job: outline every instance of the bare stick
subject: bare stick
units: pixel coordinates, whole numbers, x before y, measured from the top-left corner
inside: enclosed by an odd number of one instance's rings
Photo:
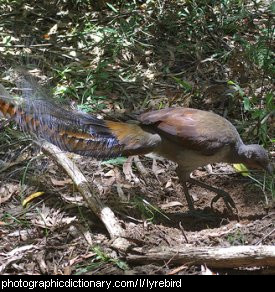
[[[205,264],[210,267],[219,268],[228,268],[247,267],[262,266],[275,267],[275,246],[234,246],[226,248],[214,247],[193,247],[179,246],[177,247],[159,247],[148,250],[143,254],[129,254],[126,258],[129,263],[137,264],[160,263],[167,262],[175,264],[179,264],[198,265]]]
[[[74,183],[88,205],[92,212],[97,215],[104,224],[110,235],[112,239],[122,238],[124,235],[124,229],[121,227],[119,222],[110,208],[104,205],[98,197],[92,190],[88,182],[77,166],[67,157],[67,155],[54,145],[46,141],[38,141],[37,144],[42,147],[43,151],[53,158],[56,163],[68,174]]]

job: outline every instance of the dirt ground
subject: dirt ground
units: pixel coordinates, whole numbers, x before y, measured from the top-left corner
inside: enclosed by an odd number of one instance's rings
[[[10,91],[10,75],[3,72],[12,67],[26,64],[43,85],[48,85],[60,102],[68,103],[74,108],[81,104],[82,108],[104,117],[118,113],[132,113],[174,106],[190,107],[213,111],[233,122],[246,143],[262,143],[271,152],[274,124],[272,102],[272,34],[271,23],[273,7],[268,1],[230,1],[226,4],[215,1],[199,5],[194,1],[132,1],[135,6],[130,5],[131,1],[109,1],[115,8],[108,4],[104,9],[86,6],[85,2],[94,4],[98,1],[56,1],[47,1],[45,6],[41,1],[2,1],[1,26],[2,42],[0,59],[1,83]],[[202,267],[191,263],[181,266],[168,262],[134,265],[127,261],[127,255],[114,249],[106,228],[90,211],[70,179],[61,169],[9,121],[0,119],[0,274],[197,274],[203,274]],[[190,186],[190,192],[195,202],[196,214],[189,213],[183,191],[175,172],[175,166],[171,162],[144,157],[139,157],[141,163],[131,163],[120,160],[104,162],[68,154],[87,178],[102,201],[114,211],[134,248],[142,248],[144,253],[154,247],[172,247],[180,245],[190,247],[217,247],[275,245],[275,205],[274,196],[258,187],[255,181],[236,172],[230,165],[222,164],[196,170],[192,175],[199,180],[227,191],[236,203],[237,211],[231,213],[220,199],[211,210],[210,205],[215,194],[196,186]],[[212,273],[227,274],[275,274],[275,270],[263,267],[257,268],[215,269],[209,267]],[[254,178],[269,185],[270,179],[263,180],[263,173],[253,174]],[[11,92],[17,95],[18,87],[15,83]],[[116,6],[115,2],[122,2],[122,6]]]
[[[214,204],[214,211],[209,207],[214,194],[197,186],[190,187],[197,211],[196,215],[191,214],[188,210],[181,186],[175,173],[175,165],[166,161],[139,156],[140,161],[132,164],[128,161],[117,165],[113,162],[103,163],[90,159],[77,156],[71,156],[94,187],[105,204],[111,207],[125,229],[129,239],[135,247],[142,247],[145,251],[150,248],[160,246],[213,246],[225,247],[241,245],[273,245],[275,241],[274,223],[275,207],[270,194],[265,194],[248,178],[234,172],[233,166],[225,164],[219,164],[197,170],[191,175],[204,182],[229,192],[238,208],[233,213],[226,209],[224,202],[220,200]],[[1,187],[0,222],[0,274],[7,274],[202,274],[201,266],[188,265],[179,267],[169,263],[132,266],[111,247],[111,241],[105,228],[86,207],[81,196],[74,188],[70,179],[58,168],[54,162],[40,153],[36,146],[21,147],[19,157],[8,160],[11,164],[3,163],[4,167],[0,174]],[[227,274],[248,274],[262,273],[273,274],[275,270],[263,269],[211,269],[212,273]],[[27,207],[22,207],[22,200],[37,192],[45,192],[39,196],[31,200]],[[4,157],[7,158],[8,149]],[[29,159],[31,155],[36,158]]]

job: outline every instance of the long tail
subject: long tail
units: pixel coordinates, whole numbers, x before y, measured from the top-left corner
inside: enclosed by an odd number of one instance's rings
[[[67,110],[47,100],[41,99],[25,100],[18,102],[12,97],[8,93],[0,83],[0,112],[6,117],[15,120],[21,129],[38,137],[46,140],[56,145],[62,150],[93,157],[103,159],[125,155],[145,154],[150,152],[160,143],[160,137],[156,134],[145,131],[139,125],[119,122],[106,121],[81,112],[75,112]]]

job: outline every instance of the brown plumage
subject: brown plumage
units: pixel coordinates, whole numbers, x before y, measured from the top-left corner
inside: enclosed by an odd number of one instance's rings
[[[235,207],[234,203],[227,193],[190,178],[190,173],[198,167],[217,162],[243,163],[250,167],[261,168],[271,173],[272,167],[266,151],[259,145],[245,145],[241,139],[235,127],[227,120],[220,116],[210,112],[188,108],[171,108],[145,113],[138,116],[136,123],[115,122],[106,120],[102,120],[84,113],[68,111],[46,100],[33,100],[17,105],[1,85],[0,90],[0,111],[4,116],[13,118],[23,130],[30,132],[41,138],[45,139],[58,146],[63,150],[102,159],[124,155],[138,155],[153,152],[178,164],[177,172],[184,189],[185,195],[190,209],[193,209],[193,201],[189,194],[186,183],[188,181],[213,191],[218,194],[212,201],[216,201],[219,197],[223,197],[228,207]]]

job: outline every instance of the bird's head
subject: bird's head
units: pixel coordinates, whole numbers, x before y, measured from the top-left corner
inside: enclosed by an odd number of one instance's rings
[[[272,175],[273,173],[273,166],[270,159],[267,151],[261,146],[257,144],[252,144],[250,145],[243,145],[240,149],[239,153],[243,160],[242,162],[249,168],[263,169],[267,171],[268,173]]]

